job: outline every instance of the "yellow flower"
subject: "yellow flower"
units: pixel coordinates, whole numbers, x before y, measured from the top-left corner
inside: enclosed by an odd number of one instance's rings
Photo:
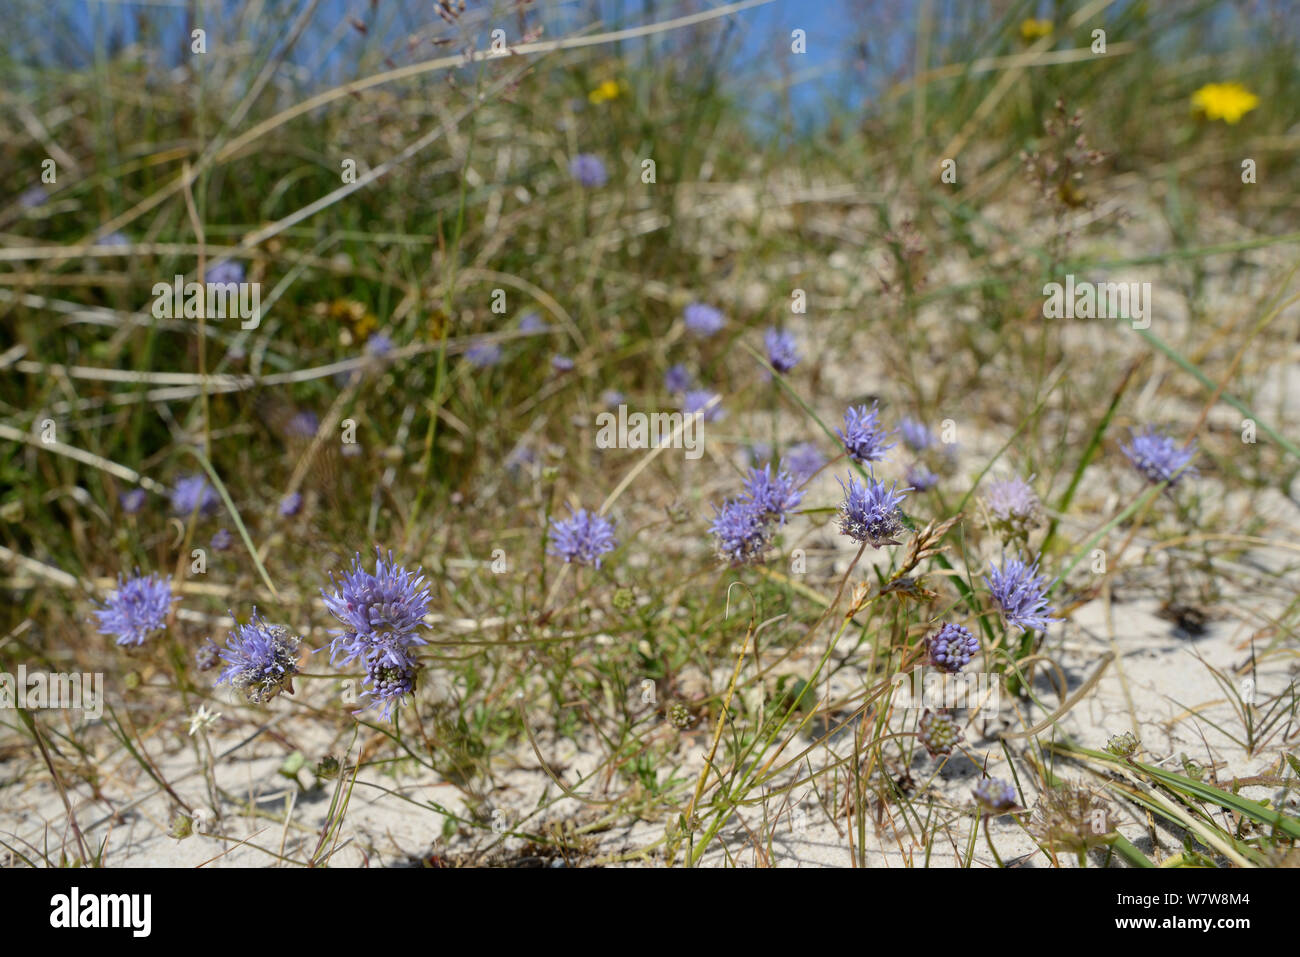
[[[1203,86],[1193,94],[1192,101],[1194,108],[1204,113],[1209,120],[1222,119],[1229,124],[1236,124],[1246,112],[1255,109],[1260,99],[1239,83],[1231,82],[1221,84],[1213,83]]]
[[[364,340],[377,325],[377,318],[360,301],[346,299],[337,299],[327,303],[318,303],[313,308],[313,313],[319,317],[326,318],[337,323],[345,322],[354,326],[355,334]]]
[[[606,80],[588,94],[589,101],[593,104],[597,104],[616,99],[626,90],[626,83],[621,80]]]
[[[1053,32],[1054,27],[1051,20],[1043,19],[1025,19],[1020,25],[1020,33],[1023,40],[1030,42],[1049,35]]]

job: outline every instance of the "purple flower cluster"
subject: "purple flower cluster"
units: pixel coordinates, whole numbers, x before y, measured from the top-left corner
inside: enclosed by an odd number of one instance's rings
[[[800,362],[801,356],[795,336],[790,332],[769,327],[765,335],[765,342],[769,363],[778,373],[787,374]]]
[[[288,421],[285,427],[288,434],[294,438],[309,439],[314,438],[319,429],[320,423],[319,417],[313,410],[305,409],[294,414]]]
[[[138,513],[143,507],[146,501],[146,492],[140,488],[135,488],[120,494],[119,501],[124,512],[133,515]]]
[[[126,579],[119,575],[119,585],[108,597],[104,605],[94,612],[99,620],[100,634],[115,636],[117,645],[142,645],[150,633],[166,628],[166,620],[174,599],[170,582],[155,575],[141,576],[138,570],[132,578]]]
[[[703,413],[703,421],[712,422],[720,420],[725,414],[720,402],[715,403],[712,407],[706,408],[718,395],[706,389],[693,389],[686,392],[683,401],[682,410],[685,415],[692,415],[697,412]]]
[[[494,342],[484,342],[472,345],[465,351],[465,358],[470,364],[478,368],[487,368],[497,365],[502,359],[503,351],[500,345]]]
[[[721,560],[737,566],[760,561],[770,546],[775,531],[786,522],[789,513],[799,506],[803,496],[794,477],[784,469],[773,472],[769,464],[760,469],[751,469],[744,486],[745,492],[740,498],[724,502],[721,507],[715,506],[715,517],[710,529],[716,540],[716,551]]]
[[[36,208],[46,203],[49,199],[49,193],[42,185],[35,185],[24,191],[18,198],[18,202],[21,208],[28,209]]]
[[[205,282],[210,284],[219,285],[238,284],[244,282],[245,270],[242,264],[236,261],[224,260],[219,260],[208,266],[205,272]]]
[[[216,511],[218,503],[218,495],[204,476],[197,474],[185,476],[178,480],[171,494],[171,504],[174,514],[187,516],[197,510],[204,515],[209,515]]]
[[[939,476],[921,463],[916,463],[908,467],[905,477],[908,485],[918,492],[926,492],[937,486],[939,482]]]
[[[395,655],[370,658],[366,664],[366,680],[370,689],[364,694],[372,696],[381,707],[383,716],[388,717],[394,704],[414,693],[420,665],[409,649],[402,649]]]
[[[220,649],[208,638],[195,652],[194,659],[196,668],[200,671],[209,671],[221,663]]]
[[[613,550],[617,545],[614,535],[614,525],[612,521],[596,513],[581,509],[575,511],[570,507],[570,517],[566,519],[551,518],[551,522],[547,550],[550,555],[561,558],[567,563],[589,564],[599,568],[604,554]]]
[[[570,162],[570,173],[579,184],[587,188],[597,188],[605,185],[608,180],[608,174],[604,163],[597,155],[588,153],[581,153],[574,156]]]
[[[1196,453],[1195,441],[1181,448],[1172,439],[1149,425],[1141,433],[1130,433],[1130,442],[1122,447],[1123,452],[1135,468],[1151,483],[1169,482],[1171,488],[1185,477],[1195,477],[1198,473],[1195,467],[1190,464]]]
[[[959,673],[979,650],[979,641],[966,627],[953,623],[946,623],[934,634],[926,640],[927,650],[931,663],[949,673]]]
[[[878,424],[878,406],[874,402],[870,410],[864,406],[848,408],[844,414],[844,428],[836,433],[841,439],[848,454],[853,460],[863,464],[876,461],[883,458],[885,452],[894,447],[895,443],[885,443],[888,433]]]
[[[1051,623],[1063,620],[1049,616],[1055,610],[1048,605],[1046,595],[1048,586],[1045,576],[1038,576],[1038,558],[1029,564],[1018,557],[1005,558],[1001,569],[994,567],[984,579],[1007,625],[1023,632],[1032,629],[1045,631]]]
[[[850,477],[847,485],[840,481],[846,497],[840,506],[840,531],[855,541],[878,548],[887,544],[894,545],[901,544],[893,538],[904,528],[900,517],[899,507],[909,489],[895,490],[896,483],[887,489],[883,483],[873,478],[867,478],[865,485]]]
[[[1004,812],[1016,806],[1016,793],[1014,788],[1010,783],[994,778],[983,778],[973,790],[973,794],[980,807],[987,812]]]
[[[326,607],[344,627],[332,632],[331,657],[345,664],[360,658],[365,661],[370,688],[363,695],[374,697],[371,706],[380,706],[384,717],[388,717],[393,706],[414,689],[419,664],[412,647],[428,643],[420,634],[430,599],[422,568],[413,572],[395,564],[391,551],[386,561],[379,549],[374,574],[365,570],[357,553],[352,567],[332,593],[322,591]],[[396,673],[404,677],[402,681],[392,680]],[[379,675],[384,679],[376,683],[374,675]]]
[[[772,527],[752,504],[743,500],[728,500],[720,507],[714,506],[715,516],[709,530],[716,537],[716,550],[720,559],[734,566],[760,561],[771,543]]]
[[[376,332],[368,338],[365,347],[365,354],[374,357],[385,357],[393,351],[395,344],[391,337],[381,332]]]
[[[797,483],[788,471],[780,470],[773,473],[769,464],[760,469],[751,469],[744,486],[745,497],[763,516],[779,525],[784,523],[789,513],[799,506],[804,493],[797,488]]]
[[[284,626],[268,625],[254,610],[249,624],[237,624],[227,640],[226,648],[220,651],[220,658],[227,663],[216,684],[228,683],[252,703],[264,704],[283,691],[293,694],[292,677],[298,673],[299,646],[301,639]]]
[[[684,364],[678,363],[670,367],[665,374],[664,379],[665,389],[670,393],[683,393],[692,385],[692,375]]]
[[[787,468],[793,476],[802,482],[806,481],[818,472],[826,463],[826,458],[811,441],[794,445],[789,448],[782,461],[783,466]]]
[[[919,421],[911,418],[904,418],[900,421],[898,431],[905,445],[914,452],[922,452],[934,445],[934,438],[928,427]]]
[[[549,328],[536,312],[529,312],[520,319],[518,328],[520,332],[534,334],[548,331]]]
[[[686,306],[683,315],[684,322],[688,331],[697,336],[703,338],[711,337],[721,330],[725,323],[725,319],[721,311],[704,303],[694,302]]]
[[[1013,537],[1023,538],[1042,523],[1043,513],[1039,498],[1027,482],[1017,477],[1007,480],[990,483],[984,496],[994,527]]]

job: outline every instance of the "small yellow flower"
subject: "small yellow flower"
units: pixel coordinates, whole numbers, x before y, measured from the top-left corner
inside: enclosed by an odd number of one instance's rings
[[[377,320],[374,314],[368,311],[364,304],[355,300],[345,299],[337,299],[327,303],[317,303],[313,308],[313,313],[319,317],[329,319],[337,323],[349,323],[355,327],[355,334],[364,340],[377,325]]]
[[[616,99],[626,91],[627,87],[625,82],[621,80],[606,80],[588,94],[589,101],[593,104],[598,104]]]
[[[1249,91],[1241,83],[1231,82],[1221,84],[1213,83],[1203,86],[1193,94],[1192,101],[1194,108],[1204,113],[1208,120],[1222,119],[1229,124],[1236,124],[1246,112],[1255,109],[1259,102],[1259,97]]]
[[[1046,19],[1031,19],[1020,22],[1020,33],[1023,40],[1030,42],[1049,35],[1054,31],[1053,21]]]

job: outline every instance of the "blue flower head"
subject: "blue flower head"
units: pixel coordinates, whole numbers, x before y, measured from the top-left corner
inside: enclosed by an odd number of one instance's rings
[[[414,572],[395,564],[391,551],[386,560],[377,548],[376,570],[372,573],[363,569],[359,552],[354,558],[353,565],[340,583],[331,577],[335,585],[334,593],[322,592],[326,608],[344,626],[332,632],[331,657],[347,663],[359,658],[382,658],[399,661],[410,645],[422,645],[428,643],[420,635],[431,596],[421,568]]]
[[[785,523],[788,513],[799,505],[803,497],[803,492],[797,488],[797,482],[788,472],[782,469],[773,474],[770,465],[766,465],[761,469],[751,469],[745,484],[746,497],[766,519],[779,525]]]
[[[561,558],[567,563],[590,564],[600,568],[602,556],[615,548],[617,544],[613,534],[614,526],[612,521],[598,514],[582,509],[574,511],[570,507],[570,519],[558,519],[552,517],[547,550],[550,555]]]
[[[973,794],[980,807],[987,812],[1002,812],[1008,810],[1016,805],[1016,793],[1014,788],[1010,783],[994,778],[983,778],[973,790]]]
[[[782,465],[788,469],[794,477],[802,482],[810,478],[820,470],[826,463],[826,459],[814,443],[804,442],[790,447],[782,461]]]
[[[195,652],[194,659],[196,668],[200,671],[208,671],[221,663],[221,656],[220,649],[208,638]]]
[[[847,486],[840,480],[846,496],[840,507],[840,531],[855,541],[879,548],[887,544],[894,545],[901,544],[893,538],[903,530],[899,507],[909,489],[895,490],[896,483],[887,489],[884,483],[869,477],[864,485],[851,476]]]
[[[42,185],[35,185],[26,190],[19,196],[18,201],[21,208],[28,209],[39,207],[48,201],[49,197],[48,191]]]
[[[379,709],[384,720],[389,719],[394,706],[400,704],[402,699],[414,693],[421,665],[416,658],[404,649],[399,655],[371,659],[367,664],[366,677],[368,688],[361,695],[372,699],[362,711],[373,707]]]
[[[905,478],[909,486],[919,492],[928,491],[937,486],[940,477],[921,463],[915,463],[907,469]]]
[[[1023,632],[1033,628],[1044,632],[1051,623],[1063,620],[1050,617],[1054,609],[1047,604],[1046,594],[1048,586],[1045,577],[1038,575],[1038,560],[1028,564],[1018,557],[1005,558],[1001,569],[993,567],[984,579],[1007,625]]]
[[[747,499],[738,499],[725,502],[721,508],[715,506],[715,517],[709,529],[716,539],[716,550],[720,559],[734,566],[760,562],[771,544],[773,525],[762,510],[754,501]]]
[[[934,444],[934,438],[928,427],[922,423],[912,418],[905,418],[900,421],[898,430],[905,445],[913,451],[918,452],[924,451]]]
[[[554,371],[558,373],[565,373],[573,370],[575,366],[574,360],[566,356],[557,354],[552,357],[551,361],[551,365]]]
[[[365,354],[375,357],[383,357],[391,353],[395,345],[394,341],[387,334],[380,332],[376,332],[368,338],[365,347]]]
[[[482,342],[470,346],[465,353],[466,360],[472,365],[478,368],[487,368],[497,365],[501,360],[503,353],[501,346],[494,342]]]
[[[312,438],[318,433],[320,422],[318,415],[309,408],[298,412],[289,419],[285,427],[287,432],[293,437],[308,439]]]
[[[1130,442],[1121,448],[1134,467],[1150,482],[1157,483],[1168,481],[1171,488],[1185,477],[1195,477],[1198,473],[1195,467],[1189,464],[1196,454],[1196,441],[1180,448],[1174,440],[1148,425],[1141,433],[1131,433]]]
[[[536,312],[529,312],[520,319],[518,328],[520,332],[529,333],[535,333],[546,332],[549,328]]]
[[[771,544],[775,530],[786,522],[789,513],[802,502],[803,492],[797,488],[797,482],[787,470],[779,469],[774,473],[770,464],[765,464],[762,469],[751,468],[745,483],[745,494],[738,499],[726,501],[720,508],[715,505],[715,517],[709,531],[714,535],[717,554],[724,561],[737,566],[761,561]]]
[[[934,665],[949,673],[956,673],[962,670],[979,650],[979,643],[969,630],[955,623],[946,623],[934,634],[927,638],[926,645],[930,660]]]
[[[684,393],[692,383],[692,377],[690,372],[684,364],[678,363],[670,367],[665,374],[664,383],[666,390],[670,393]]]
[[[245,272],[243,265],[237,261],[219,260],[208,266],[205,272],[205,282],[210,284],[219,285],[238,284],[244,282]]]
[[[281,499],[278,510],[280,515],[284,517],[290,517],[296,515],[302,508],[303,498],[300,492],[294,492]]]
[[[165,580],[154,574],[144,577],[138,572],[128,580],[119,575],[119,586],[108,597],[103,606],[94,612],[98,618],[100,634],[115,636],[117,645],[142,645],[149,634],[165,628],[173,597],[170,580]]]
[[[180,478],[171,492],[171,507],[176,514],[188,516],[197,508],[200,514],[207,515],[213,513],[217,509],[218,497],[215,491],[204,476],[196,474]]]
[[[588,188],[596,188],[605,185],[608,179],[607,171],[604,163],[597,155],[586,153],[574,155],[570,163],[570,173],[579,184]]]
[[[787,374],[800,362],[801,356],[795,336],[790,332],[769,327],[765,335],[765,342],[769,362],[776,371],[782,374]]]
[[[226,648],[220,651],[220,657],[226,664],[216,684],[228,683],[252,703],[264,704],[283,691],[293,694],[292,678],[298,673],[299,646],[301,639],[284,626],[268,624],[254,611],[249,624],[237,624],[227,639]]]
[[[713,336],[723,328],[725,321],[723,313],[714,307],[700,302],[694,302],[686,306],[683,315],[684,322],[688,331],[701,338],[707,338]]]
[[[685,415],[692,415],[697,412],[703,413],[703,422],[712,422],[720,420],[725,414],[720,401],[710,407],[706,408],[718,395],[706,389],[691,389],[684,394],[682,411]]]
[[[1044,521],[1041,502],[1031,486],[1024,480],[1017,477],[1003,481],[996,481],[989,484],[984,497],[994,527],[1013,537],[1024,538]]]
[[[123,511],[133,515],[138,513],[143,507],[146,501],[146,494],[144,490],[140,488],[135,488],[120,494],[119,499]]]
[[[873,462],[883,458],[885,452],[894,447],[895,443],[885,443],[888,433],[879,426],[877,406],[874,402],[871,408],[850,406],[844,413],[844,430],[837,430],[837,434],[841,439],[849,456],[859,463]]]

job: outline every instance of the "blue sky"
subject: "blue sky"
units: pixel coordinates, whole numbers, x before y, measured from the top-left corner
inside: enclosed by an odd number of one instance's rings
[[[906,76],[913,59],[918,3],[907,0],[777,0],[710,23],[696,34],[707,39],[695,49],[725,50],[727,62],[719,65],[719,74],[750,107],[758,122],[779,114],[772,107],[773,86],[790,83],[789,102],[802,129],[814,127],[830,102],[860,107],[893,82]],[[175,66],[187,56],[188,0],[11,0],[24,7],[25,30],[12,30],[6,40],[8,56],[32,65],[87,65],[96,51],[137,43],[153,49],[162,63]],[[361,60],[364,51],[382,50],[396,65],[428,59],[447,51],[428,42],[441,25],[430,0],[322,0],[293,55],[299,92],[305,95],[385,67],[374,56]],[[724,5],[720,0],[537,0],[529,22],[546,22],[546,38],[565,36],[600,23],[601,31],[650,23]],[[264,12],[254,24],[238,16],[251,0],[210,0],[202,6],[211,37],[246,39],[251,31],[263,36],[245,47],[266,51],[268,38],[283,38],[291,21],[310,0],[253,0]],[[675,31],[606,48],[610,56],[680,56],[689,32]],[[985,21],[961,23],[986,6],[967,0],[931,0],[930,8],[968,37],[991,32],[994,25]],[[504,27],[509,40],[518,40],[519,26],[510,2],[499,0],[494,11],[475,21],[471,32],[479,48],[487,48],[491,28]],[[1230,43],[1243,39],[1230,22],[1240,4],[1222,2],[1216,9],[1225,28],[1212,30],[1211,41]],[[1007,15],[1051,15],[1061,4],[1055,0],[1024,0]],[[791,52],[791,30],[805,30],[807,51],[798,57]],[[1112,19],[1137,0],[1115,0],[1106,15]],[[424,41],[409,53],[404,42],[413,34],[423,34]],[[352,17],[368,26],[364,36],[347,25]],[[490,4],[470,1],[469,12],[492,10]]]
[[[862,13],[854,14],[851,0],[778,0],[709,24],[706,31],[711,45],[723,40],[734,62],[725,73],[748,98],[755,95],[754,77],[761,77],[764,85],[779,82],[782,76],[793,76],[792,101],[810,115],[830,95],[850,95],[862,89],[869,73],[852,67],[861,60],[853,34],[861,32]],[[95,51],[136,43],[155,46],[164,60],[174,66],[184,54],[188,7],[180,0],[149,0],[137,4],[118,0],[59,0],[47,6],[30,0],[44,24],[16,35],[9,54],[31,64],[88,65]],[[408,58],[402,44],[408,35],[438,21],[429,0],[327,0],[321,1],[294,58],[298,64],[314,66],[316,86],[322,88],[354,77],[358,48],[366,43],[392,51],[398,64],[439,55],[429,44]],[[606,30],[655,22],[723,4],[715,2],[664,2],[660,0],[540,0],[531,17],[547,21],[546,37],[555,38],[600,21]],[[210,34],[235,34],[251,27],[238,21],[235,12],[246,5],[242,0],[211,0],[205,21],[219,24]],[[888,25],[880,25],[870,54],[880,66],[907,60],[907,46]],[[259,21],[261,28],[281,37],[305,0],[263,0],[270,13]],[[674,50],[681,34],[659,34],[652,38],[627,42],[620,52],[632,56],[652,50],[658,55]],[[519,30],[507,4],[500,5],[506,13],[489,18],[474,31],[479,46],[487,47],[492,26],[501,25],[513,41]],[[790,51],[792,29],[805,30],[807,51],[797,58]],[[365,22],[370,30],[365,37],[345,26],[349,16]],[[909,3],[882,4],[898,8],[905,23],[913,19]],[[485,9],[486,4],[470,3],[470,11]]]

